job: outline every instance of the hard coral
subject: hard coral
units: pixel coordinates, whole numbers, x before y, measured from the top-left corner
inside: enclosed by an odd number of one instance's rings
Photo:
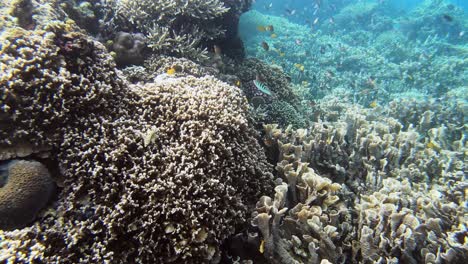
[[[197,263],[216,262],[220,256],[220,243],[246,221],[248,210],[262,193],[268,193],[271,188],[271,170],[247,118],[248,105],[240,90],[212,77],[197,78],[193,77],[175,78],[166,75],[160,76],[156,83],[131,86],[120,78],[103,46],[79,34],[58,32],[28,31],[21,37],[4,34],[2,49],[2,69],[8,70],[1,80],[10,93],[8,100],[2,102],[2,147],[15,148],[25,141],[33,145],[50,147],[50,156],[57,160],[64,182],[64,187],[57,202],[56,213],[48,214],[30,228],[12,232],[2,232],[0,260],[23,262],[39,261],[51,263],[62,262],[101,262],[126,263],[131,260],[142,263]],[[42,254],[33,253],[24,247],[41,249]]]
[[[66,33],[59,27],[52,32],[40,31],[28,31],[17,28],[9,29],[2,33],[0,55],[0,69],[3,73],[0,77],[0,86],[4,88],[5,96],[1,102],[0,115],[0,123],[2,127],[0,131],[1,156],[12,156],[2,151],[15,152],[14,146],[18,147],[28,145],[30,149],[47,149],[57,145],[61,135],[66,129],[66,125],[74,120],[87,115],[87,111],[100,111],[107,107],[106,98],[112,94],[118,87],[115,71],[110,69],[114,66],[111,57],[102,53],[103,47],[99,43],[91,41],[81,34],[77,33]]]
[[[175,1],[156,1],[140,0],[134,1],[114,0],[109,2],[107,10],[109,14],[105,24],[111,36],[112,31],[119,30],[131,33],[143,33],[148,40],[148,45],[157,55],[175,55],[201,61],[207,59],[207,50],[213,43],[226,42],[236,39],[237,23],[239,14],[244,11],[251,1],[241,1],[234,3],[229,1],[225,4],[222,0],[202,0],[173,2]],[[226,23],[226,17],[234,18],[234,22]],[[231,32],[226,36],[226,31]]]
[[[6,166],[6,171],[0,175],[0,229],[7,230],[21,228],[30,223],[34,220],[38,212],[46,205],[50,198],[54,189],[54,183],[47,168],[39,162],[19,160],[12,160]]]

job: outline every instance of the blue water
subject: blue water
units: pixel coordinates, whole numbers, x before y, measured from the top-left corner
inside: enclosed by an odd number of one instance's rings
[[[280,0],[257,0],[253,6],[253,8],[258,10],[265,9],[272,3],[272,10],[277,11],[279,10],[284,11],[281,9],[288,8],[302,9],[308,6],[313,6],[316,1],[310,0],[288,0],[284,1]],[[387,0],[383,2],[389,2],[392,6],[408,11],[415,7],[419,4],[425,0]],[[452,3],[464,9],[464,10],[468,10],[468,0],[449,0],[445,2]],[[352,2],[356,0],[349,1],[345,0],[334,0],[332,1],[320,1],[322,2],[332,4]]]
[[[253,10],[243,15],[240,22],[240,33],[245,45],[248,56],[257,58],[278,66],[291,77],[292,83],[308,90],[310,98],[319,99],[331,93],[336,89],[352,90],[354,102],[366,105],[375,102],[385,103],[410,93],[416,96],[442,97],[455,90],[465,91],[468,75],[466,59],[468,55],[468,36],[467,1],[445,1],[441,0],[425,1],[369,0],[302,1],[304,0],[274,1],[259,0],[253,5]],[[378,95],[367,92],[369,86],[380,91]],[[264,27],[269,25],[274,26],[269,30]]]

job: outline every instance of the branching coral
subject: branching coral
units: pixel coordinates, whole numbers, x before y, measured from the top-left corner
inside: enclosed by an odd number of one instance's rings
[[[1,66],[5,73],[0,80],[9,93],[1,103],[2,147],[15,148],[25,141],[34,146],[48,146],[50,162],[56,161],[64,183],[54,211],[44,214],[32,227],[13,232],[1,232],[0,260],[14,262],[102,262],[125,263],[131,260],[142,263],[196,263],[217,262],[220,256],[220,243],[247,220],[247,213],[261,193],[268,193],[272,187],[271,170],[247,118],[248,105],[240,90],[212,77],[197,78],[162,75],[152,84],[130,86],[121,79],[104,47],[82,34],[65,32],[63,25],[57,24],[53,32],[14,30],[2,34]]]
[[[205,41],[218,40],[223,38],[225,30],[221,26],[213,21],[221,17],[229,11],[222,1],[214,0],[204,1],[200,0],[194,1],[154,1],[140,0],[134,1],[120,0],[108,1],[109,11],[112,14],[106,23],[108,27],[116,28],[120,30],[144,34],[148,40],[148,45],[156,54],[176,55],[201,61],[208,59],[206,47],[201,43]]]

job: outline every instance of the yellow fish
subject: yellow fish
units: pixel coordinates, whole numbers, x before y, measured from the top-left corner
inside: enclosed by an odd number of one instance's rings
[[[379,104],[375,101],[371,102],[369,106],[372,108],[376,108],[378,105]]]
[[[241,86],[241,84],[240,80],[237,80],[235,83],[236,86],[239,87]]]
[[[269,36],[272,38],[277,38],[277,34],[274,33]]]
[[[263,254],[265,249],[264,246],[265,242],[266,241],[262,240],[261,241],[259,249],[259,252]]]
[[[302,71],[304,71],[304,65],[297,63],[293,65],[299,70]]]
[[[436,147],[434,143],[432,141],[428,143],[427,143],[426,147],[427,145],[427,148],[434,149]]]
[[[267,29],[263,26],[259,25],[258,27],[257,25],[257,30],[261,32],[265,32],[266,30]]]
[[[309,84],[309,82],[307,81],[302,81],[302,85],[304,86],[308,86]]]
[[[172,67],[170,68],[165,72],[169,75],[174,75],[176,73],[176,69],[174,67]]]

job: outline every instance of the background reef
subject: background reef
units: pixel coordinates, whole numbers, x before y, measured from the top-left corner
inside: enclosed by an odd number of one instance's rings
[[[298,8],[293,1],[207,0],[181,1],[121,0],[84,1],[66,0],[9,0],[0,4],[0,262],[12,263],[464,263],[468,258],[468,182],[466,177],[468,92],[467,37],[468,24],[465,11],[454,3],[438,0],[422,1],[401,15],[392,1],[314,1]]]

